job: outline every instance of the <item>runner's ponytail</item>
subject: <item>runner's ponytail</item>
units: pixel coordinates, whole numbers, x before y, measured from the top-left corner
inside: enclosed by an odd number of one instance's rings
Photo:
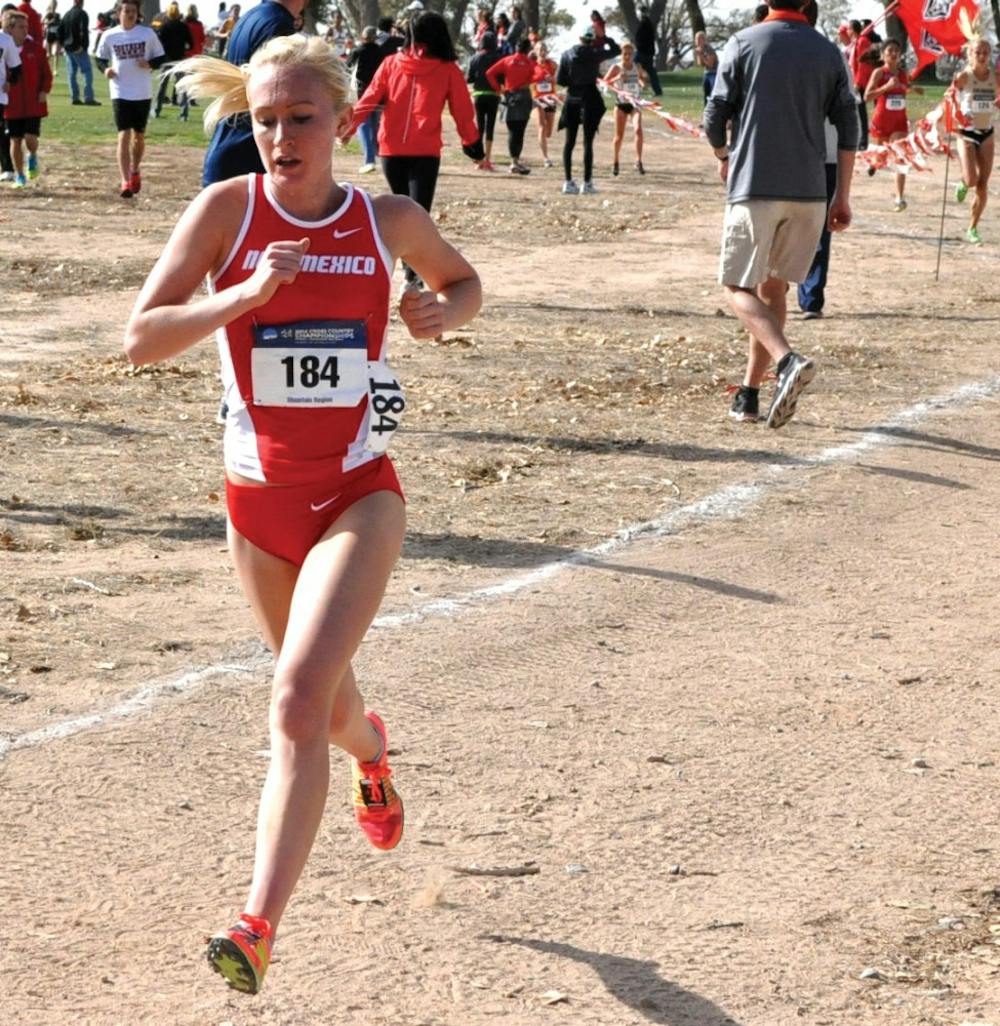
[[[345,64],[324,41],[314,36],[291,35],[272,38],[254,53],[249,63],[239,66],[218,58],[202,55],[183,60],[174,66],[173,74],[178,76],[177,88],[194,99],[215,98],[202,117],[207,132],[211,132],[219,122],[235,115],[249,112],[248,86],[253,75],[267,65],[309,67],[325,82],[334,108],[338,110],[353,101],[354,91]]]

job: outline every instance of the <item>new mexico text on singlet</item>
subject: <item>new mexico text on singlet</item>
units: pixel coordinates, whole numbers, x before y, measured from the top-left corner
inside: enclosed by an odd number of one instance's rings
[[[217,331],[228,413],[224,444],[226,468],[246,477],[271,483],[298,484],[322,480],[331,482],[383,454],[405,406],[402,388],[386,363],[392,262],[378,234],[370,197],[346,183],[344,203],[327,219],[307,223],[283,211],[272,195],[266,175],[248,175],[248,207],[233,249],[209,287],[219,292],[251,277],[269,242],[310,239],[294,283],[280,287],[268,302]]]

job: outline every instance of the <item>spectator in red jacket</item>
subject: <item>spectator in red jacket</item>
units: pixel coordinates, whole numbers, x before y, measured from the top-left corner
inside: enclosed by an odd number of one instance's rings
[[[46,101],[52,86],[52,74],[45,51],[44,42],[29,38],[29,18],[20,10],[8,10],[3,17],[3,30],[12,37],[20,52],[22,72],[17,81],[8,85],[8,102],[4,111],[6,133],[9,137],[15,174],[14,188],[26,188],[28,179],[37,178],[39,173],[37,153],[38,149],[41,121],[48,113]],[[26,169],[24,155],[25,146],[28,154]]]
[[[17,6],[17,10],[24,14],[28,20],[28,34],[34,42],[38,43],[44,46],[45,42],[45,31],[41,16],[31,5],[30,0],[24,0]]]
[[[858,112],[861,130],[860,149],[868,148],[869,123],[865,94],[868,84],[876,66],[881,63],[878,59],[878,50],[873,52],[871,34],[863,31],[862,23],[856,19],[848,23],[849,42],[847,56],[857,96]]]
[[[187,56],[191,57],[199,55],[204,51],[206,32],[204,25],[200,20],[197,5],[191,4],[187,8],[185,20],[191,36],[192,44]]]
[[[439,171],[442,146],[441,121],[443,106],[447,103],[458,130],[466,155],[477,162],[485,157],[475,120],[474,110],[445,20],[438,12],[426,10],[417,14],[408,24],[406,42],[402,50],[382,62],[354,111],[352,122],[343,138],[347,140],[378,106],[384,107],[378,134],[378,149],[386,179],[393,193],[407,195],[429,211],[432,203]],[[406,267],[407,283],[417,283],[415,272]]]
[[[517,45],[517,52],[498,61],[487,70],[486,77],[492,88],[503,95],[503,106],[502,117],[508,130],[508,147],[511,163],[508,171],[512,174],[527,175],[531,170],[520,161],[525,132],[533,107],[533,100],[529,84],[543,76],[545,70],[529,55],[532,45],[528,38],[522,38]]]

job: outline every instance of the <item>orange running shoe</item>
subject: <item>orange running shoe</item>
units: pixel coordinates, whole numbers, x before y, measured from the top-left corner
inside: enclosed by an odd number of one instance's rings
[[[224,977],[230,987],[244,993],[255,994],[260,991],[270,962],[272,945],[272,930],[268,919],[242,914],[236,926],[212,937],[208,943],[207,958],[213,969]]]
[[[369,711],[365,715],[381,738],[383,749],[380,757],[376,762],[364,763],[352,758],[353,801],[356,820],[373,846],[383,850],[390,850],[397,846],[402,836],[404,824],[404,813],[403,804],[391,782],[392,771],[388,764],[388,743],[385,725],[377,714]]]
[[[142,183],[140,171],[130,171],[129,182],[129,186],[133,195],[138,195],[141,190]]]

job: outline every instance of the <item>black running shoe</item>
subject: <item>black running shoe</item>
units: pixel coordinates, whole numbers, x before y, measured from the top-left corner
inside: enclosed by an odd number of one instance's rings
[[[798,397],[815,377],[815,366],[812,361],[791,351],[780,361],[778,367],[778,378],[771,404],[766,419],[766,426],[770,428],[780,428],[795,415]]]
[[[742,384],[735,394],[728,414],[730,418],[743,422],[756,422],[759,418],[759,390]]]

